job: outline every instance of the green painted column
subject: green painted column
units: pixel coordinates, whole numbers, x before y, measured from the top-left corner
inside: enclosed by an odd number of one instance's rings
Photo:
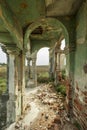
[[[31,59],[27,59],[28,63],[28,79],[32,78],[31,77],[31,72],[30,63]]]
[[[55,71],[56,75],[56,84],[60,83],[59,82],[60,69],[60,52],[57,52],[56,57],[56,73]]]
[[[57,53],[56,51],[54,56],[55,58],[55,68],[54,72],[55,78],[55,84],[56,86],[58,81],[58,77],[57,64]]]
[[[37,85],[37,71],[36,62],[36,58],[32,58],[32,76],[35,88]]]
[[[21,54],[13,54],[11,51],[8,56],[9,60],[7,61],[9,61],[8,66],[9,67],[8,72],[8,89],[9,99],[7,103],[7,123],[10,124],[13,122],[17,121],[21,115],[23,112],[24,114],[25,106],[26,108],[25,95],[25,57],[23,53]]]
[[[9,54],[9,64],[8,62],[9,66],[9,72],[8,77],[9,75],[8,82],[8,86],[9,88],[8,89],[9,99],[7,103],[7,123],[9,124],[15,121],[16,121],[16,101],[15,86],[15,62],[14,64],[15,60],[15,56],[13,54]]]
[[[73,107],[74,93],[75,95],[74,90],[74,75],[75,71],[74,73],[75,69],[75,55],[76,53],[75,48],[76,50],[75,45],[75,41],[73,41],[73,43],[72,41],[66,49],[65,47],[66,61],[66,107],[67,113],[71,121],[73,120]]]
[[[25,98],[25,56],[23,52],[22,53],[20,56],[21,66],[20,65],[21,69],[21,95],[22,93],[21,100],[21,109],[22,115],[24,113],[26,105]]]
[[[37,49],[35,52],[30,55],[30,57],[32,61],[32,66],[31,73],[32,79],[33,80],[29,81],[33,83],[28,85],[31,87],[32,85],[32,87],[36,87],[37,85],[37,69],[36,65],[37,55]]]

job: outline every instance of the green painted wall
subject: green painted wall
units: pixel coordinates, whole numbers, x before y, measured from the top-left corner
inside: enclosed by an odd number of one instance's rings
[[[45,0],[6,0],[6,1],[11,9],[16,15],[16,16],[20,23],[22,27],[24,27],[28,24],[34,22],[36,22],[34,21],[45,16]]]
[[[76,20],[76,16],[66,16],[64,17],[58,17],[57,19],[64,25],[66,30],[67,30],[68,34],[69,35],[65,35],[68,37],[69,42],[66,42],[67,47],[71,46],[70,45],[74,46],[75,41],[74,43],[75,40],[75,29],[76,23],[75,25]],[[74,33],[73,34],[73,32],[74,32]]]
[[[86,62],[87,64],[87,2],[86,4],[82,4],[84,5],[80,8],[80,10],[77,15],[77,20],[76,24],[77,22],[76,35],[76,48],[75,63],[75,80],[79,79],[78,80],[78,83],[80,88],[86,87],[84,86],[87,85],[87,79],[85,79],[85,78],[87,74],[84,73],[83,67],[85,64]]]
[[[73,103],[74,103],[73,105],[74,115],[77,117],[78,121],[82,126],[84,130],[87,128],[87,114],[86,116],[87,112],[87,71],[85,74],[84,67],[85,63],[87,65],[87,0],[81,7],[78,13],[77,12],[76,27],[76,47],[75,58],[74,77],[74,98]],[[87,70],[87,66],[86,67]]]
[[[76,16],[66,16],[64,17],[59,17],[57,18],[65,27],[68,33],[69,34],[64,36],[67,36],[64,38],[68,39],[68,43],[66,40],[66,49],[65,47],[66,60],[67,64],[66,62],[66,73],[67,77],[71,77],[72,81],[74,78],[74,73],[75,67],[74,69],[75,64],[74,66],[75,62],[75,55],[76,41],[75,43],[76,33],[75,31],[76,27]]]

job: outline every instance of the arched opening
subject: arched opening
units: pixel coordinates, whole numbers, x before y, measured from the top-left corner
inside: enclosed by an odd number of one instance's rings
[[[64,80],[63,79],[63,73],[65,77],[66,75],[66,71],[68,72],[67,75],[68,77],[70,69],[67,63],[69,62],[70,58],[71,57],[66,58],[66,50],[69,53],[70,46],[69,41],[69,35],[67,29],[59,20],[53,18],[48,18],[46,19],[42,19],[30,25],[27,30],[24,39],[24,45],[26,50],[31,53],[31,55],[36,51],[40,49],[41,47],[45,47],[46,45],[50,48],[49,51],[49,74],[51,81],[53,81],[54,84],[58,86],[58,90],[59,88],[59,84],[63,83]],[[69,88],[69,92],[67,92],[67,100],[68,100],[67,107],[67,111],[70,112],[69,110],[70,106],[71,108],[70,99],[68,99],[68,95],[71,93],[70,92],[71,89],[69,85],[67,85]],[[34,65],[34,81],[36,77],[36,72],[35,68],[36,68]],[[65,44],[64,46],[61,42],[64,38]],[[66,95],[66,89],[64,88],[63,94]],[[63,72],[61,75],[61,68],[62,70],[64,66],[65,67]],[[29,51],[27,48],[27,44],[29,44]],[[67,83],[63,84],[66,85],[66,84]],[[63,62],[62,60],[63,58]],[[61,61],[62,63],[60,63]],[[62,64],[62,66],[60,65]],[[37,32],[39,33],[36,33]],[[69,83],[70,85],[70,82]]]
[[[7,57],[6,53],[2,50],[1,46],[3,45],[1,43],[0,45],[0,95],[1,95],[7,91]]]
[[[64,38],[61,42],[60,49],[63,50],[64,50],[66,45],[65,40]]]
[[[38,51],[41,47],[45,47],[45,45],[46,45],[51,48],[52,51],[54,47],[54,51],[55,49],[55,47],[59,49],[60,42],[64,37],[67,45],[68,47],[69,43],[69,38],[67,30],[63,24],[58,20],[53,18],[45,18],[47,19],[43,19],[36,21],[38,22],[33,23],[27,28],[24,39],[24,46],[27,51],[27,53],[32,53],[29,55],[33,55],[33,54],[37,49]],[[50,70],[52,70],[52,68],[55,69],[54,65],[52,64],[49,65],[53,67],[50,67]],[[53,71],[52,74],[50,72],[50,76],[51,75],[55,75],[55,71]],[[56,46],[56,42],[58,43],[57,46]],[[55,80],[55,76],[53,76],[54,78]],[[49,58],[50,61],[51,58]],[[54,59],[54,58],[52,59],[53,61]],[[33,76],[34,78],[36,77],[34,76]]]
[[[44,83],[49,81],[49,48],[47,47],[43,47],[45,48],[41,48],[37,53],[37,59],[36,63],[37,69],[37,79],[38,83]]]
[[[64,38],[61,42],[60,47],[61,52],[60,57],[60,68],[61,70],[65,70],[66,68],[66,56],[64,51],[66,46],[66,43]]]
[[[37,55],[37,59],[36,64],[37,66],[42,65],[49,65],[49,48],[47,47],[43,47],[45,48],[41,48],[38,52]]]
[[[54,80],[55,86],[58,86],[60,84],[63,74],[65,75],[66,69],[65,60],[66,62],[66,57],[64,53],[65,49],[65,39],[63,38],[57,41],[56,42],[54,47],[50,49],[50,78]]]

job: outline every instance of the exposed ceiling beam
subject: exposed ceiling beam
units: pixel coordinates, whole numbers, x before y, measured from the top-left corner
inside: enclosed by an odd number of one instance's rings
[[[9,43],[13,44],[14,42],[14,41],[10,35],[11,34],[7,33],[0,32],[0,42],[3,43]]]
[[[13,13],[8,6],[7,3],[6,4],[4,0],[0,0],[0,18],[3,22],[5,27],[11,34],[11,35],[16,43],[18,48],[23,49],[23,40],[22,29],[18,21]]]

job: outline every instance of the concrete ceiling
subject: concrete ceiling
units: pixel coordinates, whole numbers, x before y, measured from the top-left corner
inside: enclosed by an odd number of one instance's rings
[[[0,42],[6,45],[6,46],[10,47],[12,46],[14,50],[14,45],[18,47],[19,49],[23,49],[23,43],[25,31],[30,24],[34,23],[38,20],[42,19],[46,17],[53,16],[51,17],[59,16],[63,16],[72,15],[76,13],[80,7],[80,6],[83,1],[84,0],[0,0]],[[53,32],[52,30],[50,31],[46,31],[45,34],[41,35],[44,37],[42,38],[47,38],[48,35],[51,36],[49,35],[53,36],[54,32],[55,34],[57,30]],[[32,35],[32,38],[41,38],[36,29],[36,35]]]
[[[47,16],[61,16],[72,15],[76,13],[80,6],[83,1],[84,0],[45,0],[46,6],[46,10]]]

